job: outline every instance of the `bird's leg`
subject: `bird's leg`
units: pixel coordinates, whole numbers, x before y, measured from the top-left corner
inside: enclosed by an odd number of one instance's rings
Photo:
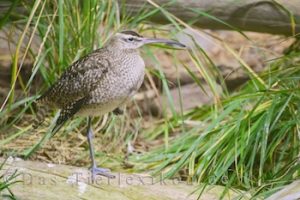
[[[109,173],[110,171],[109,169],[103,168],[98,168],[95,161],[94,148],[92,140],[93,136],[93,133],[91,125],[91,117],[88,117],[88,123],[87,140],[88,140],[90,156],[92,164],[91,169],[91,174],[92,182],[94,182],[95,178],[95,176],[99,174],[100,175],[110,178],[115,178],[115,176]]]

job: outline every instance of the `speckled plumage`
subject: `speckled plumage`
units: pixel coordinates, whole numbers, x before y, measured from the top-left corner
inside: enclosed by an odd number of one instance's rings
[[[137,91],[140,87],[144,78],[144,71],[145,67],[144,62],[139,53],[138,49],[122,49],[117,47],[118,43],[113,40],[104,47],[96,50],[73,63],[63,74],[55,84],[38,99],[38,102],[43,104],[61,109],[61,113],[57,122],[57,131],[63,123],[74,115],[85,116],[99,116],[112,111],[119,107],[124,105]]]
[[[91,170],[92,181],[94,181],[95,175],[101,175],[112,179],[114,175],[110,174],[108,169],[96,167],[95,154],[92,141],[93,133],[91,126],[91,117],[105,114],[112,111],[116,114],[122,114],[123,112],[120,108],[137,92],[143,82],[145,66],[144,62],[139,53],[138,48],[146,44],[157,43],[164,43],[171,46],[176,46],[182,48],[186,47],[183,44],[170,40],[154,38],[144,38],[138,34],[132,31],[124,31],[115,35],[111,39],[103,48],[96,50],[75,62],[67,69],[55,84],[38,99],[38,105],[46,105],[40,108],[56,107],[61,110],[60,114],[52,131],[54,135],[63,125],[66,121],[75,115],[84,116],[88,116],[87,140],[89,144],[89,150],[92,163]],[[41,109],[33,126],[35,129],[43,120],[43,113],[47,113],[46,109]]]
[[[62,110],[53,130],[54,135],[66,121],[74,115],[85,116],[99,116],[112,111],[118,115],[123,112],[118,108],[122,106],[137,92],[143,82],[145,71],[145,65],[143,60],[139,53],[138,48],[146,44],[157,43],[164,43],[170,46],[185,48],[184,44],[170,40],[155,38],[144,38],[135,32],[131,31],[123,31],[114,35],[104,47],[96,50],[76,61],[64,72],[57,82],[52,85],[37,101],[38,105],[45,105],[47,107],[54,107]],[[40,109],[41,111],[37,114],[37,118],[34,122],[33,127],[37,127],[43,121],[45,109]]]

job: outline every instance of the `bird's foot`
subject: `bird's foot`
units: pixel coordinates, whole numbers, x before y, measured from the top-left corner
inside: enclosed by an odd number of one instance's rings
[[[114,175],[110,173],[110,169],[104,168],[93,167],[90,169],[91,173],[92,182],[94,183],[96,175],[100,175],[108,178],[113,178],[111,179],[115,178],[115,175]]]

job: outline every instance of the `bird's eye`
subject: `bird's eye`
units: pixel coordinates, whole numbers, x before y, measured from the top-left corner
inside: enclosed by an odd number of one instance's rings
[[[133,38],[128,38],[128,41],[133,41],[135,39]]]

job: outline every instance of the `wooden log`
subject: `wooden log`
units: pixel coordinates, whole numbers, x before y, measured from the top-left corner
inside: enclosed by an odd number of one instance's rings
[[[150,0],[146,1],[134,0],[129,0],[125,1],[120,1],[122,6],[124,2],[127,9],[126,14],[137,15],[142,8],[154,9],[156,4],[162,7],[180,19],[186,22],[193,22],[193,25],[201,28],[210,29],[225,29],[232,30],[232,26],[244,31],[262,32],[266,33],[287,35],[288,36],[300,33],[300,1],[298,0],[248,0],[179,0],[175,1],[163,0]],[[164,12],[158,12],[150,18],[150,20],[157,23],[170,23],[163,13]],[[214,17],[228,24],[221,23],[220,21],[213,19]],[[208,14],[206,17],[204,13]]]
[[[194,185],[183,182],[177,179],[160,181],[146,174],[135,174],[115,173],[116,179],[110,179],[98,176],[92,185],[90,175],[86,169],[71,166],[52,164],[48,164],[39,162],[27,161],[11,158],[5,165],[0,172],[6,180],[16,169],[19,176],[12,181],[18,180],[19,182],[11,185],[10,188],[18,200],[37,200],[41,199],[48,200],[58,199],[71,200],[80,200],[84,199],[95,200],[137,200],[141,199],[154,200],[180,200],[184,199],[189,200],[198,199],[199,191],[195,191],[199,185]],[[218,200],[225,187],[217,186],[211,186],[206,189],[200,200]],[[9,191],[0,191],[0,199],[9,200],[3,197]],[[230,190],[230,197],[235,197],[240,194]],[[4,160],[0,158],[0,165]],[[224,199],[231,199],[226,197]]]

